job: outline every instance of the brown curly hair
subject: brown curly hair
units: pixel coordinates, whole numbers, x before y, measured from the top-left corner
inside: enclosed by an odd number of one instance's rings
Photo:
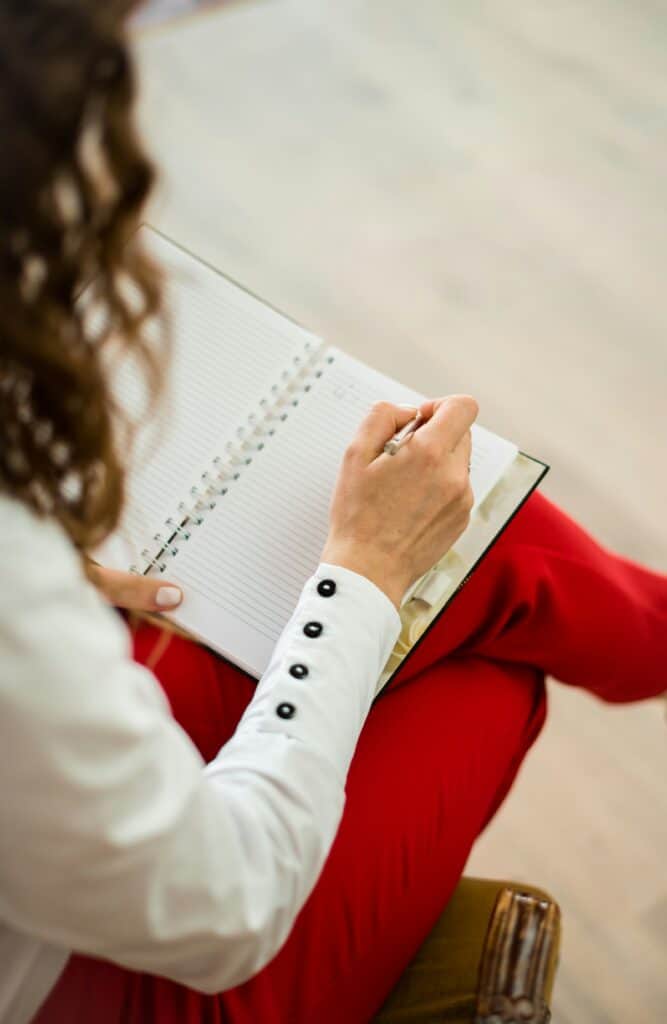
[[[122,415],[109,384],[110,352],[138,361],[150,407],[159,392],[166,353],[164,343],[146,340],[146,327],[157,319],[160,307],[160,275],[135,241],[128,245],[155,174],[140,145],[133,122],[134,76],[124,27],[135,2],[125,0],[2,0],[0,11],[0,137],[6,141],[0,169],[0,490],[20,498],[40,513],[58,519],[81,550],[92,547],[116,527],[123,501],[123,463],[136,422]]]

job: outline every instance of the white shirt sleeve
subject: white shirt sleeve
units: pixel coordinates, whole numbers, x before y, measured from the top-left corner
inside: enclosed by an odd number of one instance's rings
[[[4,923],[50,943],[162,975],[206,992],[225,990],[251,977],[277,953],[321,872],[342,815],[346,774],[382,668],[400,631],[400,617],[387,596],[368,579],[349,570],[322,563],[308,582],[234,735],[208,767],[172,716],[153,674],[132,661],[127,629],[83,578],[77,558],[58,528],[23,514],[0,540],[3,580],[0,598],[0,727],[2,767],[0,794],[0,918]],[[307,635],[304,625],[320,623],[320,635]]]

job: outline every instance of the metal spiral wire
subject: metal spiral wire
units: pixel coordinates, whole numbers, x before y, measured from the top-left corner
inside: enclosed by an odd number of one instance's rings
[[[190,488],[187,498],[177,505],[177,514],[166,519],[163,530],[154,535],[155,551],[145,548],[140,552],[143,564],[130,567],[132,572],[145,575],[152,571],[165,572],[168,566],[168,560],[177,556],[181,544],[191,539],[193,529],[203,524],[207,514],[213,510],[240,478],[243,472],[267,446],[281,423],[285,421],[322,376],[326,366],[334,361],[334,355],[324,355],[310,340],[304,343],[302,355],[294,355],[290,368],[282,371],[280,378],[259,401],[235,432],[234,439],[227,441],[222,452],[213,459],[209,468],[202,472],[198,482]]]

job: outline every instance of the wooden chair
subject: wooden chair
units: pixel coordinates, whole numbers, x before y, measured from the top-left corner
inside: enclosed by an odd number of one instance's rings
[[[549,1007],[558,960],[562,917],[558,905],[548,894],[534,887],[499,881],[463,878],[435,926],[374,1020],[375,1024],[547,1024],[551,1016]]]

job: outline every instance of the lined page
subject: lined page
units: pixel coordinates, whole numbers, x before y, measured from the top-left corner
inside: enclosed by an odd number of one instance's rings
[[[186,598],[175,618],[257,677],[264,671],[281,630],[289,618],[305,582],[318,565],[328,530],[328,506],[342,455],[373,401],[380,399],[419,405],[426,397],[377,372],[332,346],[326,350],[334,362],[326,363],[323,374],[257,456],[179,552],[171,574],[183,586]],[[474,428],[471,480],[478,504],[517,454],[517,447],[479,427]]]
[[[96,555],[100,560],[122,569],[136,563],[144,546],[156,547],[151,540],[156,532],[164,532],[164,520],[175,513],[202,472],[267,393],[296,355],[303,355],[307,346],[314,351],[322,342],[146,226],[140,236],[150,254],[167,272],[166,300],[172,319],[172,359],[163,404],[164,410],[154,442],[146,430],[138,444],[128,480],[128,497],[120,530]],[[137,379],[128,363],[116,376],[116,393],[126,407],[133,411],[142,398]]]

